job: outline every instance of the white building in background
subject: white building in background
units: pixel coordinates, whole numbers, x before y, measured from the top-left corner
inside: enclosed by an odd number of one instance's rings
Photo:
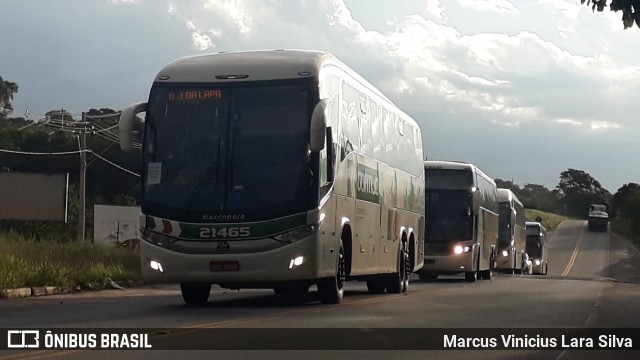
[[[110,246],[121,246],[126,240],[136,240],[139,238],[140,218],[140,207],[115,206],[105,205],[94,205],[94,243]]]

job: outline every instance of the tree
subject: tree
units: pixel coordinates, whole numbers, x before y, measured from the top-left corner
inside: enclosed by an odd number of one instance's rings
[[[11,113],[13,110],[11,103],[14,94],[18,92],[18,86],[15,82],[5,81],[0,75],[0,118],[6,118],[7,114]]]
[[[585,171],[573,169],[569,169],[562,172],[560,176],[560,181],[556,188],[559,194],[563,198],[566,208],[566,214],[582,217],[588,216],[588,208],[590,204],[595,203],[609,205],[611,197],[611,193],[602,187],[600,183]]]
[[[630,183],[622,186],[614,195],[612,201],[612,210],[608,213],[612,213],[616,216],[616,220],[620,220],[625,223],[628,229],[636,236],[640,233],[640,185],[635,183]]]
[[[633,26],[634,22],[640,29],[640,0],[611,0],[609,6],[610,10],[614,12],[621,11],[622,13],[622,21],[625,29]],[[587,3],[587,5],[591,5],[593,11],[603,12],[607,4],[607,0],[581,0],[581,4]]]

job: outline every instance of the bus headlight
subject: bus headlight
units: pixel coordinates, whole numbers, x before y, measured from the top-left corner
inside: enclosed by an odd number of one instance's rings
[[[142,230],[142,239],[152,243],[159,246],[165,246],[177,241],[178,239],[150,231],[146,230]]]
[[[541,264],[541,261],[538,259],[535,260],[535,265],[538,266]]]
[[[278,241],[292,243],[300,240],[304,238],[308,237],[317,232],[319,227],[319,222],[318,224],[308,225],[303,226],[281,234],[273,236],[272,238]]]
[[[502,255],[502,256],[507,257],[509,254],[509,252],[505,250],[503,250]]]
[[[155,260],[149,260],[148,262],[148,266],[152,269],[161,273],[165,272],[164,271],[162,266],[161,263]]]
[[[291,259],[289,265],[289,269],[293,269],[295,267],[302,265],[304,261],[304,257],[302,256],[298,256],[298,257]]]
[[[457,245],[454,248],[454,253],[457,254],[467,253],[472,249],[468,246],[465,246]]]

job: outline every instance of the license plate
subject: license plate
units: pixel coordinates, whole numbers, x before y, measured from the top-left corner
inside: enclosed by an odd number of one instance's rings
[[[214,272],[227,272],[238,271],[240,270],[240,266],[238,261],[211,261],[210,264],[210,270]]]

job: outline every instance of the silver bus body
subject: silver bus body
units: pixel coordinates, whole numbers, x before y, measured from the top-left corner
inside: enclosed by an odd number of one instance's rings
[[[345,279],[366,280],[371,292],[399,292],[407,290],[409,274],[423,267],[424,245],[424,176],[421,132],[418,124],[354,71],[330,54],[311,51],[276,50],[213,54],[179,59],[160,70],[155,79],[148,102],[134,105],[124,110],[120,120],[121,144],[124,150],[129,146],[133,119],[136,113],[146,111],[143,151],[141,245],[142,274],[146,282],[180,283],[185,301],[191,303],[207,302],[211,283],[226,288],[272,288],[278,293],[304,293],[315,283],[325,303],[338,303],[343,297]],[[182,170],[190,162],[195,162],[193,171]],[[190,155],[173,165],[174,158]],[[171,190],[184,182],[186,189]],[[186,144],[182,149],[176,144],[184,140]]]
[[[425,241],[425,264],[419,274],[422,279],[435,279],[440,274],[453,274],[464,273],[467,281],[471,282],[477,279],[491,279],[495,264],[498,239],[498,210],[497,189],[494,181],[473,164],[444,161],[425,161],[426,197],[427,215]]]
[[[547,230],[541,223],[526,221],[526,228],[527,237],[526,242],[526,251],[532,262],[532,270],[533,274],[539,274],[546,275],[548,272],[549,246],[547,236]]]
[[[497,253],[496,269],[506,271],[522,273],[525,267],[526,229],[526,222],[524,208],[523,204],[511,190],[507,189],[497,189],[498,200],[500,212],[499,213],[499,237]]]

